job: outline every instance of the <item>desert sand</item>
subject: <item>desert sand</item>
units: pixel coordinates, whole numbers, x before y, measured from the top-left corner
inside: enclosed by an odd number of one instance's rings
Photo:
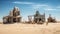
[[[42,24],[43,25],[39,24],[24,24],[20,23],[17,23],[13,24],[0,24],[0,34],[60,34],[60,23],[49,23],[47,26],[46,23]]]

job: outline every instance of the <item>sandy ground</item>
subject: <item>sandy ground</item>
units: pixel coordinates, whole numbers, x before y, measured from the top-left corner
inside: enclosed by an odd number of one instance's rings
[[[45,22],[43,25],[39,24],[24,24],[20,23],[16,23],[14,24],[0,24],[0,34],[60,34],[60,23],[50,23],[46,26]]]

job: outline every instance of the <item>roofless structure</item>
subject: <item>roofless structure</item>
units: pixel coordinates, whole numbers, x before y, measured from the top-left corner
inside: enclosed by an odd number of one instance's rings
[[[29,22],[32,22],[31,19],[33,17],[34,24],[35,23],[41,24],[45,22],[45,13],[41,15],[39,12],[40,11],[35,11],[37,12],[33,15],[30,15],[31,18],[27,18],[29,19]]]
[[[5,24],[10,23],[14,23],[18,22],[16,23],[21,22],[21,18],[19,8],[15,6],[13,10],[11,10],[9,15],[8,16],[4,16],[3,19],[3,23]]]
[[[40,22],[44,23],[45,21],[45,13],[41,15],[38,10],[37,12],[36,10],[36,14],[34,15],[34,19],[35,23],[42,23]]]

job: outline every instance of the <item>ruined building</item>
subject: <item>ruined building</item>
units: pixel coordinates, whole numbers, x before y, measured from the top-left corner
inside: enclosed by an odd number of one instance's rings
[[[49,14],[49,16],[47,20],[49,21],[47,22],[51,22],[55,23],[56,21],[55,17],[54,20],[51,16],[51,14]]]
[[[19,8],[18,7],[14,7],[14,9],[9,12],[11,13],[7,16],[4,16],[3,18],[3,22],[4,24],[9,23],[14,23],[18,22],[16,23],[21,22],[21,18]]]
[[[44,23],[45,21],[45,12],[42,16],[39,12],[40,11],[36,11],[36,14],[34,16],[34,22],[37,23]]]
[[[29,15],[28,17],[29,21],[29,23],[33,23],[42,24],[45,22],[45,12],[42,16],[39,12],[40,11],[35,11],[37,12],[33,15]],[[32,22],[32,18],[33,16],[33,20]]]

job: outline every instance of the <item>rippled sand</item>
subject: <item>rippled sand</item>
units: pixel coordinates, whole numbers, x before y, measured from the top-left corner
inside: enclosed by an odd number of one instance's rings
[[[49,23],[46,27],[46,24],[40,25],[42,24],[24,24],[20,23],[17,23],[13,24],[0,24],[0,34],[60,34],[60,23]]]

